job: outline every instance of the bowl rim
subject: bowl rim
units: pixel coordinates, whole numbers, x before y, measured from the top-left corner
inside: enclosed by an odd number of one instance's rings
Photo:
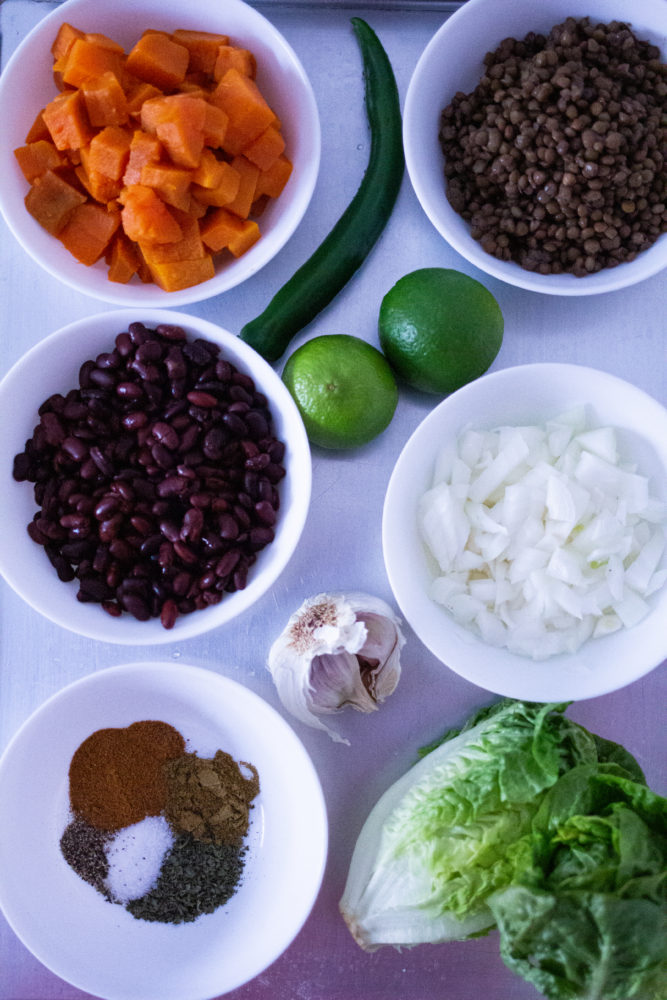
[[[274,424],[281,432],[286,445],[286,476],[283,480],[289,491],[289,502],[276,523],[276,538],[266,549],[266,565],[262,568],[261,552],[250,574],[246,588],[227,595],[218,604],[178,618],[171,630],[160,627],[159,618],[140,623],[126,616],[114,620],[95,604],[79,604],[72,591],[74,609],[81,620],[74,623],[67,617],[67,608],[59,608],[66,586],[55,575],[49,578],[49,588],[35,589],[14,556],[16,540],[5,538],[0,544],[0,574],[14,591],[36,611],[54,623],[79,635],[120,645],[157,645],[195,637],[226,624],[245,612],[263,596],[277,580],[294,554],[304,529],[309,510],[312,485],[312,460],[305,428],[295,403],[276,371],[251,347],[234,334],[209,320],[171,310],[145,307],[110,311],[82,318],[62,327],[34,345],[17,360],[0,382],[0,421],[7,427],[11,422],[4,412],[32,370],[72,335],[84,339],[92,333],[91,348],[80,361],[73,358],[71,388],[75,387],[78,367],[86,358],[97,355],[100,343],[110,345],[116,335],[135,320],[149,324],[169,323],[183,326],[190,338],[203,337],[214,341],[241,369],[252,373],[259,390],[268,396]],[[45,589],[56,594],[56,606],[43,606],[42,597]],[[45,396],[33,404],[24,426],[28,426]],[[32,484],[17,483],[11,478],[7,498],[15,487],[18,491]],[[10,442],[5,442],[0,448],[12,460]],[[24,531],[21,544],[37,546]],[[51,567],[45,562],[45,572]]]
[[[469,224],[452,209],[446,197],[443,179],[442,196],[435,197],[427,180],[434,169],[432,150],[424,151],[423,130],[429,106],[423,92],[437,67],[449,65],[442,58],[442,48],[470,24],[479,24],[485,13],[498,7],[494,0],[468,0],[444,21],[425,46],[413,70],[406,93],[403,117],[403,142],[407,171],[415,194],[424,212],[444,240],[467,261],[491,276],[517,287],[550,295],[571,296],[599,294],[628,287],[655,275],[667,267],[667,233],[663,234],[648,248],[632,260],[578,279],[569,274],[543,275],[526,270],[514,261],[501,261],[485,251],[470,234]],[[628,19],[641,35],[649,30],[655,37],[651,40],[667,54],[667,34],[661,0],[646,0]],[[538,7],[526,0],[525,6],[538,13],[538,17],[549,20],[553,8],[553,25],[566,16],[576,16],[561,0],[544,0]],[[582,16],[603,19],[610,0],[591,0]],[[508,34],[501,17],[493,17],[498,24],[496,45]],[[438,144],[436,123],[435,140],[438,165],[445,164]],[[480,62],[489,45],[473,50]],[[470,57],[470,45],[462,46],[459,41],[457,52],[464,51]],[[617,17],[623,19],[619,10],[624,0],[611,0],[618,9]],[[607,13],[606,21],[615,18],[612,11]],[[436,110],[445,105],[445,97]]]
[[[272,945],[262,950],[260,965],[249,976],[246,969],[224,988],[224,993],[236,989],[255,978],[283,953],[301,931],[315,904],[323,882],[328,856],[329,837],[327,805],[317,768],[304,744],[290,723],[269,701],[240,681],[215,670],[194,664],[150,659],[112,665],[83,676],[54,692],[33,710],[16,731],[0,756],[0,785],[6,787],[15,759],[24,757],[24,744],[40,726],[58,723],[59,716],[73,698],[99,698],[99,692],[118,685],[138,688],[144,699],[154,690],[156,699],[163,693],[182,694],[185,712],[201,711],[205,691],[220,702],[220,710],[207,699],[208,728],[212,727],[216,717],[224,730],[222,706],[225,719],[229,718],[228,703],[235,704],[234,721],[240,708],[246,717],[266,720],[291,748],[291,757],[298,761],[302,780],[308,787],[308,809],[312,821],[309,825],[308,879],[291,920],[280,925],[280,931]],[[94,984],[73,973],[71,954],[55,960],[52,946],[48,955],[39,943],[39,931],[35,934],[11,900],[12,894],[0,878],[0,908],[14,933],[44,966],[67,982],[86,992],[94,988]],[[146,1000],[126,984],[124,989],[107,987],[99,995],[109,1000]],[[194,990],[188,993],[179,991],[179,1000],[208,1000],[212,993]],[[197,932],[195,923],[180,925],[188,933]],[[240,722],[232,721],[231,732],[239,730]],[[111,725],[129,725],[112,717]],[[252,849],[262,849],[263,836]],[[78,738],[73,736],[70,741],[75,748]],[[0,837],[0,854],[5,850]],[[145,924],[148,935],[153,925]],[[179,927],[167,928],[178,933]],[[189,734],[183,731],[187,743]]]
[[[297,94],[301,114],[306,114],[307,128],[299,128],[291,190],[287,189],[274,205],[269,206],[263,218],[278,215],[275,228],[262,233],[262,238],[242,256],[218,264],[214,277],[187,288],[168,292],[153,283],[141,284],[134,282],[123,284],[108,281],[100,261],[90,267],[78,262],[28,215],[22,202],[28,186],[9,145],[0,149],[0,163],[10,174],[0,187],[0,213],[20,247],[49,275],[81,294],[109,303],[117,308],[128,306],[167,308],[203,301],[231,290],[254,276],[282,250],[302,222],[314,194],[320,167],[322,146],[319,110],[313,89],[302,62],[289,42],[264,14],[243,0],[226,0],[219,17],[241,17],[248,22],[248,31],[266,39],[276,54],[275,67],[265,75],[282,80]],[[119,19],[122,15],[116,3],[105,14],[93,0],[66,0],[61,5],[46,14],[19,43],[0,75],[0,98],[10,99],[15,86],[15,72],[33,48],[47,45],[59,23],[87,14]],[[162,6],[168,18],[177,20],[178,0],[151,0],[151,11]],[[192,16],[185,7],[182,18],[189,26]],[[127,5],[133,12],[137,6],[128,0]],[[35,100],[35,115],[40,108]]]
[[[661,664],[667,655],[667,644],[656,624],[667,606],[667,584],[655,595],[652,613],[635,626],[586,643],[574,654],[562,654],[538,661],[489,645],[455,621],[441,608],[437,631],[434,624],[436,606],[424,589],[432,577],[417,526],[417,502],[431,483],[434,457],[444,443],[443,426],[451,422],[447,432],[452,439],[466,426],[498,427],[504,420],[467,417],[471,400],[482,404],[488,388],[503,389],[516,409],[525,405],[518,388],[532,382],[542,394],[545,379],[561,378],[561,385],[575,380],[607,389],[613,398],[641,403],[650,419],[650,434],[643,434],[652,454],[659,449],[656,469],[644,474],[660,478],[659,489],[667,501],[667,409],[645,391],[615,375],[589,366],[554,362],[539,362],[512,366],[485,375],[446,397],[418,424],[400,452],[388,482],[382,516],[382,544],[385,567],[393,595],[406,620],[420,640],[441,663],[466,680],[501,696],[538,701],[582,700],[612,692],[634,682]],[[600,653],[620,644],[633,668],[622,681],[610,680],[599,666]],[[482,662],[491,656],[497,664],[498,674],[490,678]],[[642,656],[639,638],[651,637]],[[396,543],[397,536],[406,539],[401,552]],[[509,418],[505,424],[519,424],[521,419]],[[418,473],[412,457],[419,454]],[[569,689],[574,683],[580,685],[576,693]],[[429,612],[424,621],[422,609],[426,606]],[[575,403],[564,403],[559,412]],[[406,568],[414,572],[408,580]]]

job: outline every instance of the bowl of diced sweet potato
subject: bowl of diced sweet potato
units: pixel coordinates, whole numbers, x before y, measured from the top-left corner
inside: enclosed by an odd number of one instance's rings
[[[15,51],[0,79],[0,102],[5,109],[0,147],[0,209],[17,240],[38,264],[69,286],[104,301],[127,305],[179,305],[207,298],[234,287],[256,272],[282,248],[302,219],[314,190],[320,159],[320,124],[313,91],[297,55],[268,19],[240,0],[216,4],[201,0],[121,0],[103,5],[94,0],[69,0],[39,23]]]

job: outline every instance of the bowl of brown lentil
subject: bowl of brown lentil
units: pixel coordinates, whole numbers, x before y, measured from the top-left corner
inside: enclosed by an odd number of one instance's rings
[[[582,295],[606,292],[637,283],[667,267],[667,185],[664,156],[667,83],[665,13],[663,0],[645,0],[631,9],[621,0],[592,0],[579,15],[566,0],[545,0],[539,5],[523,0],[501,5],[489,0],[468,0],[434,35],[417,63],[407,92],[404,113],[404,140],[407,168],[416,194],[429,220],[453,248],[480,269],[510,284],[553,295]]]
[[[19,595],[51,621],[88,637],[124,644],[156,644],[188,638],[229,622],[261,597],[282,572],[298,544],[310,503],[311,463],[308,442],[297,408],[276,372],[249,346],[211,322],[168,310],[118,310],[77,321],[37,343],[0,382],[1,463],[6,472],[0,552],[0,573]]]

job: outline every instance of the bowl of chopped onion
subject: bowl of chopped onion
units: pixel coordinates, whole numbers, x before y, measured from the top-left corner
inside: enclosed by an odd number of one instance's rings
[[[405,620],[434,655],[460,676],[494,693],[534,701],[580,700],[616,690],[642,677],[667,657],[664,623],[667,606],[665,536],[667,525],[667,410],[647,393],[615,376],[583,366],[547,363],[512,367],[482,377],[449,396],[428,415],[406,443],[390,479],[383,512],[383,552],[389,580]]]

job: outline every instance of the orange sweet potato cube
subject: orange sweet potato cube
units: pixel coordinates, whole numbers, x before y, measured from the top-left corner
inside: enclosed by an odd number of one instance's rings
[[[211,95],[211,103],[222,109],[228,115],[229,121],[224,142],[224,149],[233,155],[238,154],[269,126],[275,122],[276,116],[261,93],[254,80],[242,74],[236,68],[230,68],[224,75]]]
[[[81,90],[76,90],[63,93],[55,98],[43,109],[42,116],[57,150],[76,150],[88,144],[92,138],[94,133],[88,120],[84,99]]]
[[[153,98],[162,96],[162,91],[157,87],[152,84],[145,81],[136,81],[126,85],[126,97],[129,115],[136,119],[140,119],[141,109],[145,102]]]
[[[123,178],[129,160],[131,140],[131,136],[129,132],[119,126],[112,126],[104,128],[94,136],[89,145],[89,170],[119,181]]]
[[[285,147],[285,142],[279,130],[271,125],[245,148],[243,155],[252,162],[258,166],[260,170],[264,171],[269,169],[284,151]]]
[[[146,133],[140,129],[136,129],[133,134],[129,149],[129,158],[123,178],[123,184],[128,185],[141,183],[141,176],[143,168],[147,163],[156,163],[160,161],[162,153],[162,146],[157,137]]]
[[[139,269],[139,256],[134,243],[119,229],[115,234],[106,257],[108,265],[108,280],[118,283],[127,284]]]
[[[89,201],[74,208],[65,225],[57,236],[69,252],[81,263],[90,266],[103,256],[107,247],[120,224],[120,217],[118,211],[109,212],[105,206]]]
[[[122,203],[121,218],[124,231],[129,238],[139,243],[168,243],[178,241],[182,235],[181,227],[169,210],[153,189],[140,184],[133,184],[123,189],[119,199]]]
[[[94,37],[85,36],[75,39],[63,60],[58,60],[63,83],[67,86],[78,88],[90,77],[98,77],[107,72],[111,72],[118,76],[122,74],[125,57],[122,49],[114,43],[110,45],[103,41]]]
[[[143,242],[139,246],[147,263],[164,263],[200,259],[207,255],[208,251],[202,240],[198,221],[190,216],[189,213],[175,209],[172,213],[181,228],[181,236],[178,241],[162,244],[150,244]]]
[[[256,198],[265,195],[274,198],[279,196],[287,183],[292,172],[293,166],[290,160],[282,154],[276,160],[271,167],[266,170],[260,172],[257,183],[256,192]]]
[[[241,219],[222,207],[208,213],[200,223],[200,228],[203,242],[216,253],[227,248],[235,257],[239,257],[260,238],[260,229],[255,221]]]
[[[197,169],[192,172],[192,181],[200,186],[211,189],[217,187],[223,180],[225,172],[225,161],[219,160],[215,155],[212,150],[208,148],[204,148]]]
[[[30,143],[44,139],[50,141],[52,141],[50,133],[43,119],[43,113],[41,110],[36,117],[27,134],[25,139],[26,143]]]
[[[205,116],[203,130],[205,145],[213,149],[223,148],[229,120],[226,113],[220,108],[213,104],[206,102]]]
[[[93,127],[103,127],[111,125],[123,125],[128,121],[129,113],[127,98],[125,93],[115,74],[109,70],[97,77],[92,77],[84,81],[81,87],[83,94],[89,121]]]
[[[182,29],[178,29],[171,33],[172,40],[188,48],[189,56],[188,73],[201,73],[212,77],[219,46],[228,44],[229,39],[227,35],[204,31]]]
[[[53,171],[47,170],[42,176],[36,179],[25,197],[25,204],[28,211],[42,227],[53,235],[58,235],[63,228],[74,209],[86,201],[86,196],[79,190]]]
[[[175,291],[194,286],[208,280],[214,276],[215,270],[211,255],[207,254],[206,256],[193,260],[166,262],[153,262],[148,264],[151,276],[155,284],[167,292]]]
[[[154,85],[162,90],[168,90],[177,87],[185,78],[189,61],[189,51],[185,46],[173,41],[167,33],[156,31],[145,32],[126,56],[126,69],[135,76]]]
[[[65,21],[59,28],[51,48],[54,63],[66,56],[75,40],[84,37],[84,33],[75,27]]]
[[[256,60],[253,54],[248,50],[235,45],[221,44],[218,49],[213,74],[214,80],[219,81],[230,68],[234,68],[244,75],[254,79],[256,73]]]
[[[204,205],[215,206],[227,205],[237,198],[241,182],[241,175],[232,165],[225,161],[220,161],[220,179],[216,186],[211,188],[196,184],[192,184],[192,193],[196,200]]]
[[[260,171],[258,167],[243,156],[235,156],[230,166],[240,174],[239,189],[235,198],[226,205],[227,209],[242,218],[247,218],[250,213],[252,204],[255,199],[257,183]]]
[[[153,188],[165,203],[187,212],[191,201],[190,188],[192,177],[192,171],[166,164],[153,164],[149,163],[144,166],[141,173],[141,184]]]
[[[51,141],[42,139],[27,144],[14,150],[14,154],[27,181],[31,183],[48,170],[54,170],[62,165],[65,161],[63,156]]]
[[[197,168],[204,145],[204,126],[206,114],[206,101],[200,98],[180,93],[152,99],[143,104],[141,114],[141,123],[144,130],[156,135],[165,148],[172,161],[179,166],[189,168]]]

